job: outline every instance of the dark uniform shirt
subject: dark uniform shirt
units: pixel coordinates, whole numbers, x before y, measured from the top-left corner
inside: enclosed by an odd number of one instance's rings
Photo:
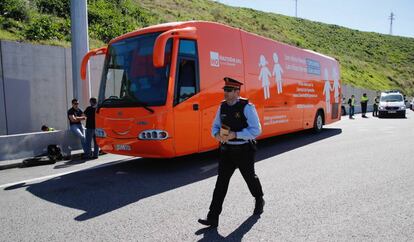
[[[222,125],[222,112],[221,111],[223,105],[226,104],[225,108],[227,113],[228,109],[231,109],[231,113],[228,117],[233,116],[230,118],[223,118],[227,120],[223,121],[230,124],[231,131],[236,132],[237,136],[237,139],[241,139],[245,141],[251,140],[256,138],[261,132],[261,127],[259,119],[255,108],[253,104],[249,103],[247,99],[240,98],[237,103],[231,106],[227,105],[227,103],[223,102],[218,109],[212,126],[212,131],[211,133],[213,137],[219,132]],[[238,124],[232,124],[236,122]],[[233,107],[238,107],[234,109]],[[240,120],[241,122],[236,121]]]
[[[222,124],[226,125],[226,126],[230,127],[230,130],[234,132],[239,132],[248,127],[247,119],[245,116],[243,111],[245,107],[248,103],[248,101],[244,99],[240,99],[237,103],[231,106],[226,103],[228,102],[222,102],[220,109],[220,117]],[[242,141],[242,139],[233,139],[230,141]]]

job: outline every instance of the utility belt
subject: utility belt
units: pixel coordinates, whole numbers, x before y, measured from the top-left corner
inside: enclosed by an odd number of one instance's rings
[[[257,141],[255,140],[250,140],[248,141],[242,140],[246,142],[244,143],[239,144],[235,143],[228,143],[220,144],[220,151],[229,151],[236,152],[248,149],[251,151],[257,151]],[[235,140],[234,142],[236,142]]]

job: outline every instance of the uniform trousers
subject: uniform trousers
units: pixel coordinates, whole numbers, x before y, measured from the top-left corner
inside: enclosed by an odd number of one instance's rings
[[[367,111],[367,102],[363,102],[363,104],[361,101],[361,110],[363,117],[366,113]]]
[[[262,197],[263,195],[262,187],[258,177],[255,173],[254,165],[255,159],[255,151],[250,144],[234,145],[225,145],[220,146],[220,158],[218,170],[218,175],[215,187],[208,217],[217,219],[222,210],[222,205],[227,192],[231,176],[232,176],[236,168],[239,169],[253,197],[258,198]]]
[[[378,116],[378,105],[379,104],[375,103],[373,105],[373,116]]]

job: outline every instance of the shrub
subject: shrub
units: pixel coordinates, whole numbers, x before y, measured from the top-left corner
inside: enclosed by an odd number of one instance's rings
[[[5,18],[1,16],[0,17],[0,29],[3,29],[8,30],[12,32],[18,32],[25,28],[23,22],[19,21],[9,18]]]
[[[30,40],[52,40],[50,39],[63,40],[70,33],[70,29],[69,22],[49,15],[34,15],[31,22],[26,28],[24,32],[25,37]]]
[[[35,0],[34,2],[38,9],[41,13],[45,13],[53,15],[56,15],[60,17],[66,17],[70,16],[70,0]]]
[[[107,42],[113,38],[131,31],[139,27],[148,25],[149,19],[149,15],[136,6],[129,0],[114,0],[110,1],[98,0],[94,0],[89,3],[88,10],[88,19],[91,35],[105,42]]]
[[[1,0],[0,3],[0,15],[5,17],[7,18],[11,18],[19,21],[23,21],[28,19],[29,13],[29,9],[28,2],[25,0]]]

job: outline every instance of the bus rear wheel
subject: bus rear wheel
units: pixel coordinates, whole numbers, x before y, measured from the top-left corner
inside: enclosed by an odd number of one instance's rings
[[[323,127],[323,115],[321,111],[318,111],[315,117],[313,129],[314,133],[320,133],[322,131]]]

